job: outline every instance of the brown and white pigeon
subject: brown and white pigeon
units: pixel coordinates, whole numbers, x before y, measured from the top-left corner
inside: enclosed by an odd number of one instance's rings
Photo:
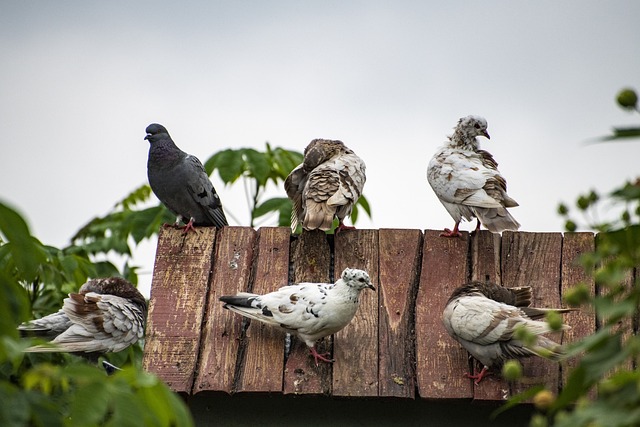
[[[64,300],[62,309],[57,312],[41,318],[24,323],[17,328],[23,336],[33,336],[51,340],[51,345],[39,345],[27,348],[25,352],[69,352],[78,353],[90,359],[96,359],[98,355],[111,352],[118,352],[133,344],[143,337],[147,312],[147,304],[141,293],[127,280],[115,277],[90,280],[82,285],[78,293],[72,293]]]
[[[146,128],[146,138],[150,144],[147,166],[148,179],[151,188],[160,201],[173,213],[177,216],[176,228],[183,219],[186,223],[183,231],[195,230],[193,226],[213,226],[220,228],[228,224],[220,199],[199,159],[180,150],[175,144],[164,126],[153,123]]]
[[[536,320],[542,318],[550,311],[565,313],[575,309],[549,309],[530,307],[532,296],[530,287],[506,288],[491,282],[472,281],[456,289],[449,299],[443,312],[443,323],[448,334],[457,341],[477,360],[483,364],[483,369],[478,373],[466,375],[478,384],[491,368],[500,368],[506,360],[527,357],[534,355],[558,360],[563,352],[560,345],[541,335],[552,331],[547,322]],[[535,340],[531,345],[518,340],[514,337],[515,330],[521,326],[535,336]],[[563,325],[562,329],[569,329],[568,325]]]
[[[366,288],[376,290],[367,274],[364,270],[346,268],[335,284],[319,283],[303,283],[285,286],[273,292],[263,295],[240,293],[234,296],[222,296],[219,300],[225,303],[224,307],[245,317],[278,327],[301,338],[309,348],[317,365],[319,360],[326,362],[334,362],[327,358],[328,354],[319,354],[315,347],[316,342],[322,338],[338,332],[350,323],[358,308],[360,291]]]
[[[286,179],[284,184],[288,197],[292,200],[293,206],[291,227],[294,231],[300,223],[304,230],[313,230],[317,229],[326,231],[331,229],[334,217],[338,217],[339,225],[336,231],[352,228],[344,225],[343,219],[351,214],[353,206],[361,195],[366,179],[365,173],[366,167],[362,159],[340,141],[335,140],[315,139],[304,149],[304,162],[294,169]]]
[[[507,184],[497,168],[498,164],[490,153],[479,148],[478,136],[490,137],[487,131],[487,123],[484,118],[476,116],[468,116],[460,119],[448,141],[438,150],[429,162],[427,173],[428,181],[438,198],[455,221],[453,230],[446,229],[442,236],[451,237],[461,236],[458,229],[461,218],[471,221],[474,217],[478,219],[477,230],[483,225],[492,232],[497,233],[507,230],[516,230],[521,226],[505,208],[515,207],[519,204],[507,194]]]

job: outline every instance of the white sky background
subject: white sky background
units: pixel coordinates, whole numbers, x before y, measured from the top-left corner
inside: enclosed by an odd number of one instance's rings
[[[373,208],[373,221],[361,217],[359,228],[401,228],[440,229],[454,225],[426,182],[426,164],[462,115],[474,114],[486,117],[491,140],[481,139],[481,146],[493,153],[509,185],[509,192],[521,205],[511,211],[525,231],[563,231],[562,221],[555,211],[559,201],[573,202],[578,194],[594,188],[604,192],[640,175],[640,142],[586,144],[591,138],[609,134],[611,126],[639,124],[640,115],[623,112],[615,105],[614,96],[624,85],[640,89],[640,1],[455,1],[445,2],[325,1],[160,2],[14,1],[0,3],[0,145],[0,198],[24,213],[35,235],[48,244],[63,247],[78,228],[92,218],[107,213],[117,201],[146,181],[147,144],[144,129],[152,121],[165,125],[179,147],[204,161],[214,152],[231,147],[264,148],[264,142],[300,151],[315,137],[341,139],[366,161],[368,177],[364,192]],[[246,226],[249,220],[242,184],[225,188],[216,174],[212,180],[228,210]],[[141,288],[147,296],[156,242],[139,246],[135,260],[142,265]],[[284,195],[284,189],[273,189],[269,195]],[[462,226],[469,231],[476,223]]]

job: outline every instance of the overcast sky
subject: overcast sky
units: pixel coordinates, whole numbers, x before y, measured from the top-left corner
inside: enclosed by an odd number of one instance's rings
[[[562,231],[562,222],[555,209],[559,201],[573,202],[578,194],[594,188],[604,192],[640,175],[640,142],[586,144],[590,139],[610,133],[611,126],[639,124],[640,116],[622,111],[613,102],[619,89],[628,85],[640,90],[640,1],[412,1],[236,1],[168,2],[8,1],[0,2],[0,123],[2,151],[0,158],[0,199],[21,210],[42,242],[63,247],[78,228],[93,217],[107,213],[115,202],[146,181],[147,144],[144,129],[152,121],[165,125],[179,147],[205,161],[212,153],[225,148],[252,147],[263,149],[265,143],[301,151],[314,137],[341,139],[367,162],[367,181],[364,191],[373,209],[373,221],[361,220],[360,227],[440,229],[454,224],[427,184],[426,164],[461,116],[472,114],[486,117],[491,140],[481,139],[481,147],[492,152],[508,182],[509,194],[521,204],[511,212],[525,231]],[[225,188],[216,174],[211,178],[228,211],[245,226],[249,220],[242,184]],[[141,284],[147,295],[155,241],[139,247],[136,258],[144,266]],[[284,189],[273,188],[270,195],[284,195]]]

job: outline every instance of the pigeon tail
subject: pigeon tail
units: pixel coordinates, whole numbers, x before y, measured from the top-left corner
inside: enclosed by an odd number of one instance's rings
[[[303,223],[303,228],[308,231],[318,229],[323,231],[327,231],[331,229],[335,212],[335,208],[333,208],[324,203],[317,203],[312,200],[307,200],[306,205],[306,211]]]
[[[506,230],[510,230],[517,231],[520,227],[520,223],[517,222],[505,208],[479,208],[477,207],[473,209],[475,214],[475,215],[488,230],[494,233],[499,233]]]

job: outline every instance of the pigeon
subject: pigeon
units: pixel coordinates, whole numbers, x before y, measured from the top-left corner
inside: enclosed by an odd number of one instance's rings
[[[285,286],[273,292],[263,295],[248,293],[239,293],[234,296],[223,296],[218,299],[225,303],[223,307],[244,316],[268,324],[277,326],[287,332],[296,334],[309,347],[316,364],[320,361],[330,363],[334,361],[327,358],[328,354],[319,354],[315,347],[316,342],[322,338],[338,332],[350,323],[358,308],[360,291],[366,288],[376,290],[367,274],[364,270],[346,268],[342,273],[341,278],[333,284],[321,283],[303,283]]]
[[[291,226],[294,232],[300,223],[303,229],[308,231],[318,229],[324,231],[330,230],[335,216],[340,221],[336,231],[355,228],[344,225],[343,221],[345,217],[351,214],[353,206],[358,200],[361,195],[366,179],[365,172],[366,166],[362,159],[340,141],[335,140],[315,139],[305,148],[303,163],[296,167],[285,180],[284,186],[288,197],[292,200],[293,206]]]
[[[476,137],[483,136],[490,140],[486,120],[478,116],[468,116],[460,119],[448,141],[435,153],[428,165],[427,174],[428,181],[437,196],[455,222],[453,230],[445,229],[441,236],[456,237],[461,235],[458,229],[462,217],[471,222],[473,217],[478,219],[476,231],[483,225],[494,234],[507,230],[516,230],[521,226],[511,215],[506,208],[519,206],[517,202],[507,195],[507,184],[497,168],[498,164],[489,152],[479,149],[479,143]]]
[[[180,150],[175,144],[164,126],[154,123],[147,126],[145,139],[149,141],[150,145],[147,167],[148,180],[151,188],[160,201],[173,213],[177,216],[175,226],[178,227],[181,221],[185,220],[184,232],[195,231],[194,226],[213,226],[220,228],[228,224],[220,199],[199,159]]]
[[[98,355],[110,352],[118,352],[130,346],[143,337],[147,312],[147,304],[141,293],[127,280],[115,277],[90,280],[81,286],[79,293],[72,293],[64,300],[62,309],[55,313],[21,324],[18,329],[23,336],[35,336],[51,341],[51,345],[38,345],[27,348],[25,352],[68,352],[77,353],[91,360],[97,360]]]
[[[550,311],[565,313],[576,309],[549,309],[530,307],[532,296],[530,287],[506,288],[491,282],[472,281],[456,289],[449,299],[443,312],[443,323],[448,334],[457,341],[477,360],[484,365],[478,374],[467,374],[468,378],[474,379],[477,385],[491,368],[500,368],[507,359],[515,359],[535,355],[558,360],[563,353],[562,347],[552,340],[541,335],[552,331],[547,322],[538,320],[543,317]],[[517,340],[513,334],[518,327],[523,327],[536,337],[533,343],[527,343]],[[562,325],[563,331],[570,328],[566,325]]]

